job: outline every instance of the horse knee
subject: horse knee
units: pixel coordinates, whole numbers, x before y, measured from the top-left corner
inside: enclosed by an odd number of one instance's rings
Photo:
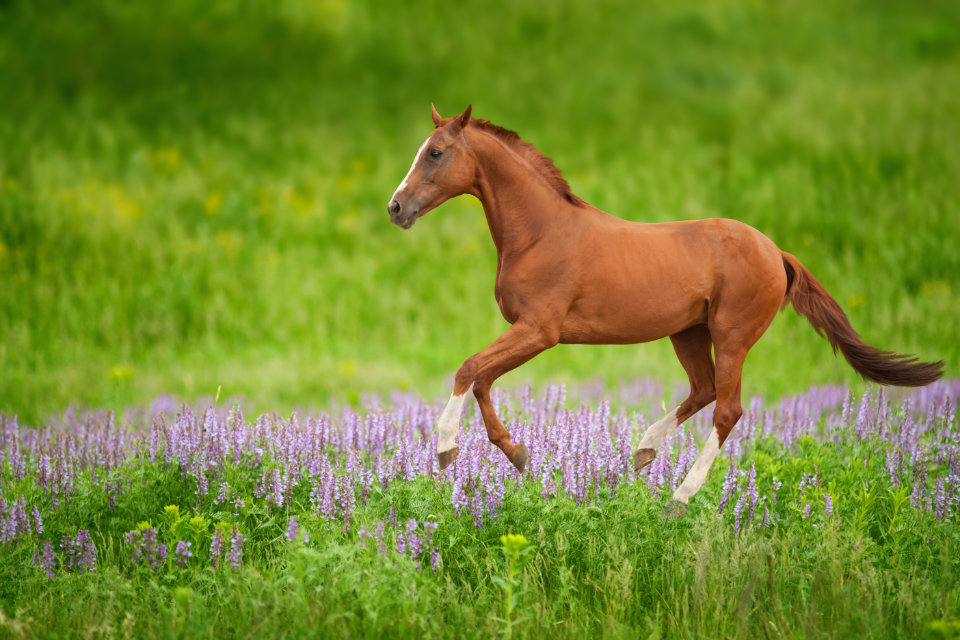
[[[712,387],[708,389],[693,389],[691,393],[678,409],[678,421],[682,422],[698,412],[716,399],[716,391]]]
[[[455,378],[454,395],[462,395],[474,382],[477,376],[478,366],[476,362],[475,357],[471,357],[462,365],[456,374]]]

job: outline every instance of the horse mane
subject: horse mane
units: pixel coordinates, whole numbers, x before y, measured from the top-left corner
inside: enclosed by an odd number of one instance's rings
[[[515,132],[493,124],[487,120],[471,118],[469,125],[490,133],[524,158],[554,189],[563,199],[576,206],[586,206],[586,202],[571,192],[571,188],[551,159],[545,156],[533,145],[521,139],[519,135]]]

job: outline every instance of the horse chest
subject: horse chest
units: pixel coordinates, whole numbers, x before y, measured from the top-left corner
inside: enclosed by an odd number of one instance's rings
[[[516,321],[518,316],[503,294],[498,280],[497,284],[495,287],[495,297],[503,318],[512,324]]]
[[[511,301],[514,296],[508,295],[510,286],[505,283],[504,273],[502,269],[498,267],[497,277],[495,283],[495,298],[502,315],[508,322],[512,324],[518,319],[518,315]]]

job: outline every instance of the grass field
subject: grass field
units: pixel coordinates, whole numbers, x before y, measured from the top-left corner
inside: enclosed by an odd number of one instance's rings
[[[472,407],[465,413],[464,456],[450,472],[435,473],[432,426],[458,366],[507,328],[492,297],[496,258],[480,206],[468,196],[448,202],[405,233],[389,223],[385,206],[430,128],[429,103],[448,116],[472,102],[474,115],[515,130],[556,161],[577,195],[611,213],[643,222],[730,216],[755,226],[804,263],[839,301],[867,343],[945,363],[948,380],[960,377],[960,231],[960,6],[948,0],[801,2],[487,2],[351,3],[340,0],[169,0],[164,3],[0,1],[0,637],[449,637],[543,637],[958,637],[958,384],[876,395],[790,310],[777,319],[747,360],[743,386],[747,413],[685,520],[661,523],[662,505],[706,433],[709,410],[676,437],[652,470],[637,476],[622,459],[643,427],[681,399],[685,378],[668,342],[623,347],[557,346],[498,383],[507,426],[532,449],[531,472],[518,477],[483,439]],[[230,412],[237,397],[247,418]]]
[[[478,204],[468,197],[449,202],[406,233],[389,224],[384,206],[430,128],[430,101],[446,115],[473,103],[474,113],[515,130],[555,160],[579,196],[625,218],[651,221],[726,216],[754,225],[801,259],[840,301],[866,340],[883,348],[946,360],[949,374],[958,375],[957,289],[960,152],[960,13],[953,2],[715,3],[680,10],[671,3],[525,3],[514,5],[419,3],[417,10],[375,4],[286,0],[274,3],[170,1],[153,10],[109,1],[65,5],[39,0],[0,4],[0,409],[35,422],[72,405],[121,407],[167,393],[190,399],[223,389],[269,411],[355,400],[366,390],[414,389],[437,395],[465,358],[490,343],[505,327],[492,296],[495,255]],[[830,381],[857,381],[802,320],[789,312],[776,322],[746,363],[745,390],[774,397]],[[506,378],[505,383],[654,377],[671,384],[683,377],[668,342],[634,347],[558,347]]]
[[[460,457],[448,471],[437,471],[433,426],[443,405],[397,394],[389,404],[369,396],[362,411],[246,418],[238,407],[176,409],[166,400],[117,420],[107,415],[70,415],[38,432],[7,419],[0,426],[5,463],[0,476],[0,631],[5,637],[206,638],[365,637],[595,637],[948,638],[960,636],[960,430],[956,415],[960,384],[955,380],[905,394],[871,393],[858,397],[839,387],[821,387],[774,405],[753,401],[706,484],[682,520],[662,521],[659,513],[690,466],[711,425],[709,410],[672,435],[654,463],[639,475],[632,470],[632,443],[659,408],[664,389],[653,383],[594,389],[633,409],[568,405],[562,388],[497,395],[496,401],[515,437],[529,445],[531,461],[522,475],[488,442],[477,410],[465,414]]]

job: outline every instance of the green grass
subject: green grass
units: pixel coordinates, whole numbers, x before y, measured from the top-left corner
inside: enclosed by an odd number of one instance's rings
[[[430,396],[443,392],[460,363],[506,329],[492,296],[495,256],[479,206],[467,197],[447,203],[405,234],[388,223],[384,206],[430,127],[429,102],[448,115],[473,102],[475,114],[520,132],[563,168],[575,192],[599,207],[630,219],[651,221],[726,216],[754,225],[801,259],[840,301],[865,340],[880,347],[946,361],[949,375],[959,374],[957,220],[960,215],[960,12],[954,2],[722,2],[679,8],[673,3],[418,3],[416,9],[397,3],[172,1],[153,7],[107,0],[69,4],[23,0],[0,2],[0,409],[34,422],[73,404],[121,407],[165,392],[188,398],[217,392],[244,396],[264,411],[355,400],[362,391],[412,387]],[[792,311],[776,322],[746,362],[744,393],[774,396],[830,381],[855,382],[855,376]],[[655,376],[670,384],[684,378],[667,342],[637,347],[558,347],[504,378],[504,383]]]
[[[758,488],[769,506],[771,491],[779,495],[771,528],[759,526],[761,514],[735,532],[732,500],[718,517],[726,459],[721,457],[685,519],[663,522],[659,516],[670,492],[658,497],[641,483],[578,505],[565,495],[543,499],[536,484],[508,484],[501,513],[477,529],[469,512],[456,516],[448,488],[425,476],[406,482],[394,477],[385,491],[375,485],[367,500],[355,509],[349,524],[317,517],[303,485],[295,490],[288,505],[277,510],[253,494],[261,471],[249,451],[241,462],[227,464],[222,476],[246,505],[235,510],[195,499],[195,484],[178,465],[139,456],[108,473],[127,483],[110,510],[106,493],[88,471],[77,477],[77,491],[52,514],[44,507],[44,538],[57,539],[88,527],[97,546],[97,571],[81,574],[60,568],[53,580],[31,563],[32,540],[5,546],[0,558],[0,629],[6,637],[106,638],[495,637],[505,629],[503,593],[496,579],[508,576],[499,536],[518,533],[531,541],[528,562],[516,575],[517,597],[511,638],[657,637],[818,638],[955,637],[960,607],[957,517],[938,520],[931,511],[910,508],[910,487],[894,488],[884,467],[881,439],[858,440],[847,423],[842,442],[820,442],[809,436],[789,451],[768,437],[751,450],[749,462],[756,465]],[[177,504],[186,519],[195,514],[207,519],[188,568],[163,564],[155,572],[132,561],[124,535],[146,519],[159,528],[161,540],[189,539],[164,509]],[[372,540],[363,546],[358,532],[392,516],[400,524],[411,518],[439,523],[433,541],[443,558],[437,569],[394,551],[395,528],[387,526],[387,552],[380,556]],[[209,564],[210,524],[225,519],[242,527],[246,537],[243,565],[235,572],[224,559],[216,571]],[[816,473],[824,483],[806,494],[813,507],[807,519],[797,505],[799,477]],[[26,492],[30,503],[47,503],[31,477],[19,483],[3,468],[11,494]],[[283,533],[290,515],[298,515],[311,540],[288,542]],[[836,497],[833,516],[824,511],[823,491]],[[771,488],[775,476],[784,481],[779,493]]]

